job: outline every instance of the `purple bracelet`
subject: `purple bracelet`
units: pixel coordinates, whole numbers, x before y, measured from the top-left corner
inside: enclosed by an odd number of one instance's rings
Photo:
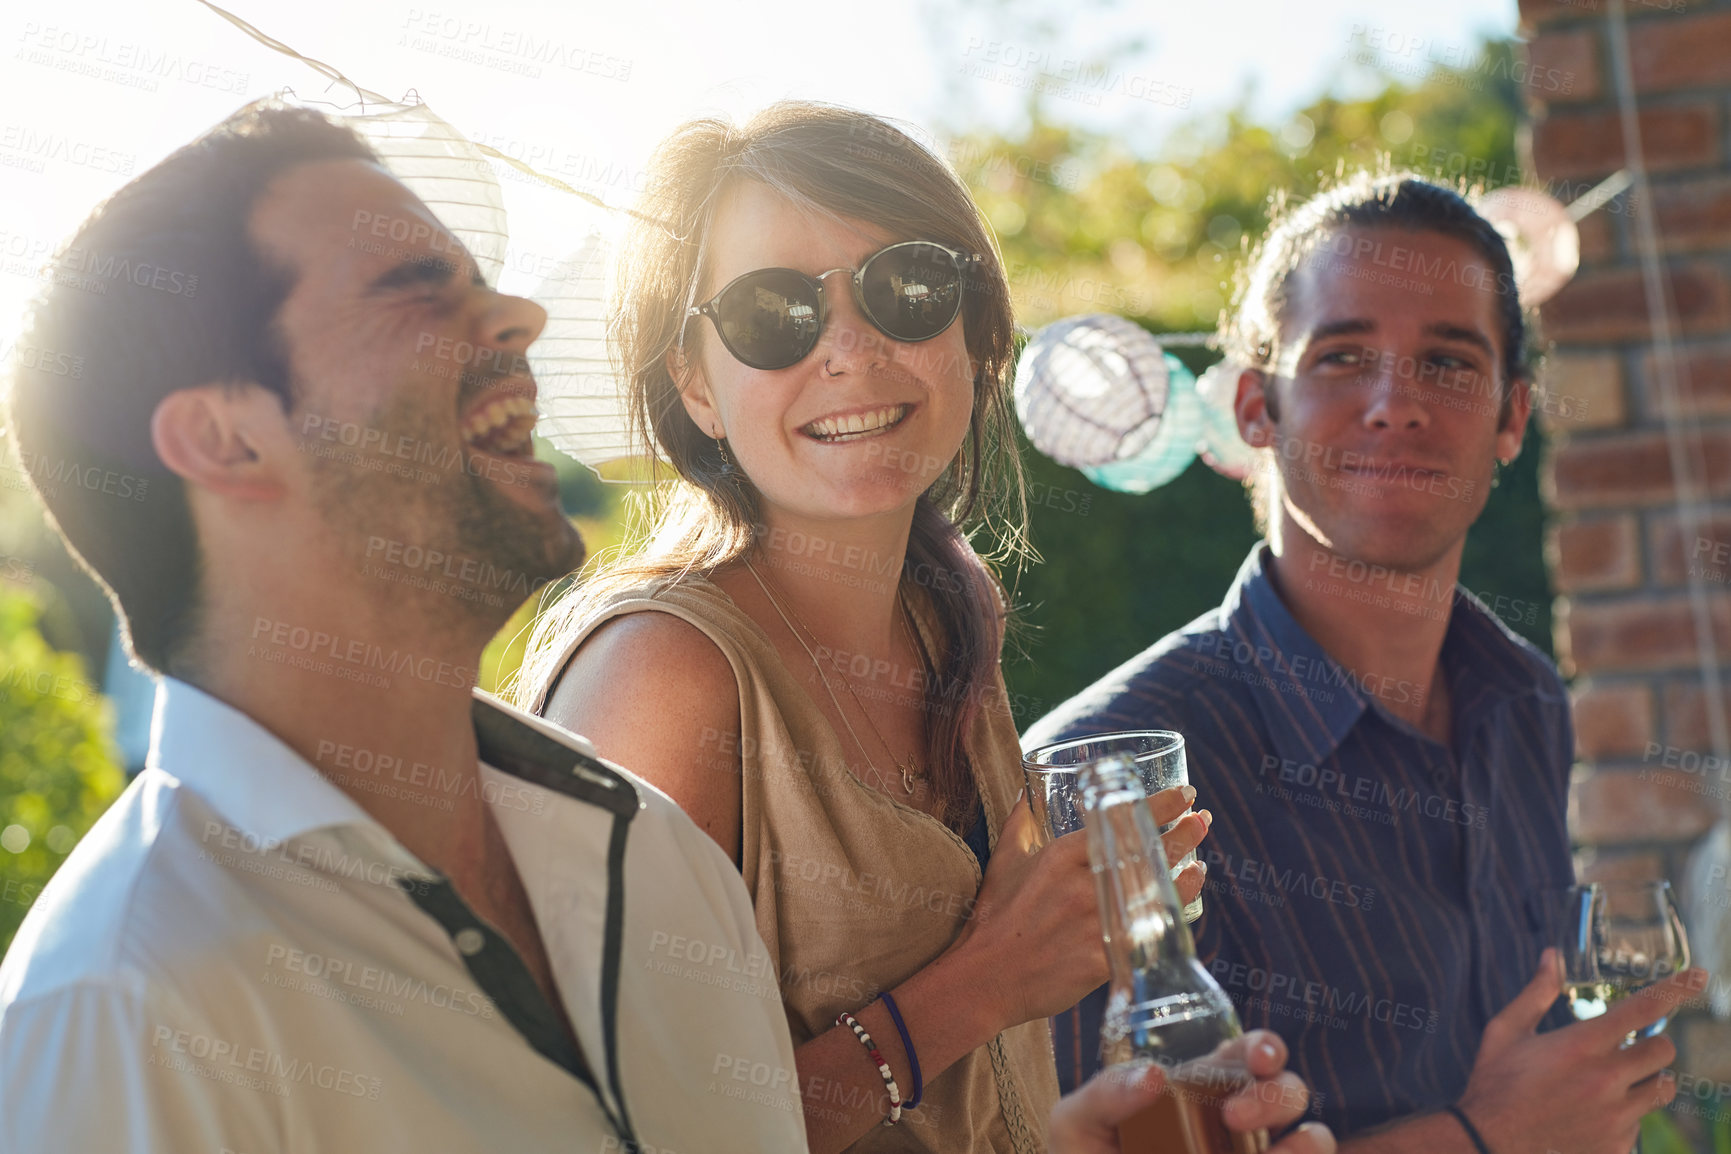
[[[899,1010],[891,994],[887,991],[882,991],[878,997],[884,1003],[897,1030],[910,1063],[913,1085],[911,1097],[903,1105],[903,1110],[910,1110],[918,1107],[923,1096],[923,1080],[916,1052]]]

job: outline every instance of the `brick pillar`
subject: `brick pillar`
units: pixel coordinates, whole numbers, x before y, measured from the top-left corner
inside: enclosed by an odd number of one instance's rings
[[[1678,410],[1699,450],[1706,515],[1694,533],[1680,528],[1653,329],[1649,321],[1637,218],[1629,194],[1582,221],[1582,271],[1542,310],[1544,333],[1556,346],[1545,380],[1555,413],[1543,485],[1553,516],[1547,552],[1558,593],[1557,653],[1573,685],[1579,761],[1570,818],[1587,878],[1670,876],[1690,908],[1723,909],[1731,895],[1731,877],[1712,887],[1685,882],[1690,854],[1729,807],[1731,771],[1714,771],[1690,574],[1706,598],[1713,658],[1731,683],[1731,420],[1731,0],[1627,0],[1628,56],[1677,355]],[[1568,75],[1572,84],[1525,84],[1534,123],[1530,163],[1532,174],[1566,201],[1626,164],[1607,0],[1519,0],[1534,76]],[[1674,1025],[1680,1072],[1731,1082],[1731,1026],[1696,1013]],[[1698,955],[1731,980],[1722,915],[1704,913],[1693,920]],[[1731,1112],[1730,1099],[1709,1103],[1711,1110]]]

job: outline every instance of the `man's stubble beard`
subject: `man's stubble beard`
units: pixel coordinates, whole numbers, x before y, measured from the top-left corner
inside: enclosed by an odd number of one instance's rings
[[[1485,508],[1489,478],[1475,478],[1474,508],[1458,532],[1431,532],[1421,513],[1402,521],[1393,534],[1365,524],[1351,503],[1366,498],[1345,494],[1331,495],[1325,490],[1334,479],[1332,474],[1323,475],[1321,484],[1307,483],[1299,490],[1309,498],[1304,507],[1292,500],[1292,490],[1278,460],[1261,466],[1274,474],[1258,483],[1268,487],[1270,530],[1302,532],[1334,555],[1404,573],[1428,573],[1460,545]],[[1290,547],[1297,542],[1286,541],[1282,547]]]
[[[446,465],[432,480],[400,476],[347,462],[311,456],[314,500],[322,522],[345,539],[340,549],[363,588],[377,586],[375,599],[392,606],[420,603],[436,631],[450,631],[462,619],[484,628],[488,637],[505,623],[528,592],[577,570],[585,559],[582,540],[555,507],[544,514],[517,503],[500,490],[500,482],[468,472],[469,451],[459,445],[460,465]],[[364,574],[366,567],[420,572],[390,562],[385,553],[393,546],[439,551],[451,559],[452,570],[492,566],[474,581],[473,596],[458,595]],[[419,423],[408,418],[405,405],[371,415],[366,423],[395,435]],[[420,574],[460,589],[467,583],[440,570]],[[432,430],[417,427],[411,444],[440,444]],[[369,555],[369,545],[376,537],[390,543]],[[428,473],[427,466],[400,462],[412,471]]]

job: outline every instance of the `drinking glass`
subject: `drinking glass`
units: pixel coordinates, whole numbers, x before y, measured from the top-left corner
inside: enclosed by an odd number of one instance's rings
[[[1564,979],[1572,1013],[1577,1020],[1587,1020],[1604,1014],[1611,1003],[1690,967],[1688,939],[1668,880],[1641,882],[1604,882],[1572,887],[1565,892],[1558,945],[1563,955]],[[1641,1030],[1629,1032],[1622,1045],[1626,1046],[1661,1032],[1668,1022],[1668,1016]],[[1638,1138],[1631,1154],[1642,1154]]]
[[[1030,806],[1039,831],[1039,844],[1043,846],[1060,837],[1084,829],[1079,767],[1037,765],[1030,754],[1024,758],[1023,765]]]
[[[1183,735],[1172,731],[1149,730],[1098,734],[1039,747],[1024,754],[1023,765],[1030,804],[1040,832],[1041,844],[1084,828],[1079,776],[1082,766],[1111,756],[1126,755],[1134,761],[1138,777],[1147,795],[1189,784]],[[1203,913],[1203,900],[1200,894],[1183,909],[1184,922],[1195,922]],[[1172,869],[1174,875],[1197,859],[1192,850]],[[1176,820],[1160,827],[1160,834],[1166,834],[1193,809],[1188,809]]]
[[[1601,984],[1612,1000],[1671,977],[1689,967],[1690,953],[1686,933],[1668,880],[1648,882],[1599,882],[1601,927],[1597,944],[1597,964]],[[1661,1033],[1668,1023],[1668,1016],[1629,1036],[1626,1044]]]
[[[1572,1012],[1578,1021],[1601,1016],[1614,1001],[1689,968],[1690,954],[1686,933],[1668,880],[1640,882],[1616,881],[1575,886],[1566,891],[1559,945],[1563,952],[1564,978]],[[1669,1020],[1665,1018],[1628,1036],[1626,1044],[1661,1033]]]

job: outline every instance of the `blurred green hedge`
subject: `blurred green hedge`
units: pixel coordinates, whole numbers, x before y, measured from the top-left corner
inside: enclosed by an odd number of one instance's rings
[[[37,629],[41,609],[34,595],[0,590],[0,953],[8,946],[29,908],[74,845],[126,785],[111,739],[112,719],[108,702],[86,678],[81,658],[51,649]]]

